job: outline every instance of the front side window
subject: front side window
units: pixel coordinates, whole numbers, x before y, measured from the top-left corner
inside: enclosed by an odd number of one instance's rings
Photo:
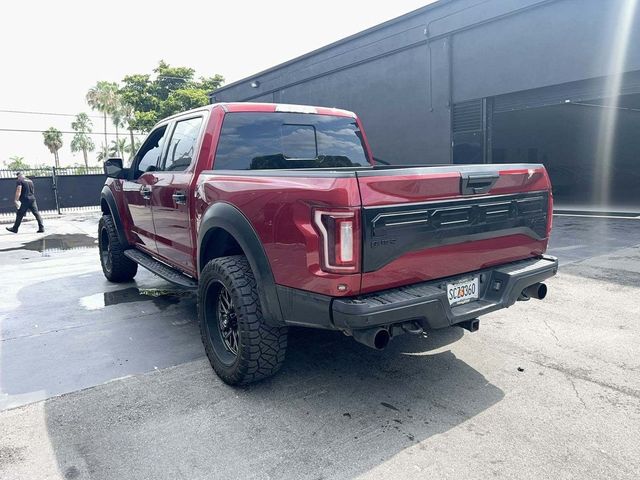
[[[158,170],[158,163],[162,150],[167,126],[164,125],[150,133],[145,142],[138,152],[134,176],[136,179],[146,172]]]
[[[191,163],[195,155],[195,151],[202,121],[202,117],[199,117],[177,122],[170,140],[163,169],[165,171],[183,171],[187,169]]]
[[[360,130],[354,118],[325,115],[276,112],[272,113],[253,112],[226,113],[224,120],[214,163],[214,169],[233,170],[263,169],[320,168],[331,168],[361,166],[369,165]]]

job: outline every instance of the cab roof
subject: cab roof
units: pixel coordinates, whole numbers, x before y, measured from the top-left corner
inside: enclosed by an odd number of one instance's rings
[[[195,108],[187,111],[177,113],[161,120],[153,127],[155,128],[162,124],[169,122],[175,118],[182,117],[188,114],[213,110],[216,107],[221,107],[226,113],[247,112],[274,112],[303,113],[338,116],[352,118],[356,118],[356,113],[347,110],[330,107],[311,106],[279,103],[234,102],[220,102]]]
[[[222,107],[225,111],[230,113],[241,112],[278,112],[301,113],[306,113],[339,116],[355,118],[356,114],[347,110],[329,107],[302,105],[279,103],[265,103],[243,102],[224,102],[215,104],[213,106],[218,105]]]

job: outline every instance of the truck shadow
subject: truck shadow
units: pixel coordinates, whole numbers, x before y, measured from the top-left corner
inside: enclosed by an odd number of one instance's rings
[[[150,374],[107,384],[45,402],[45,415],[49,439],[61,472],[68,478],[270,478],[287,479],[350,478],[369,471],[408,449],[421,449],[420,443],[459,426],[501,400],[504,394],[477,371],[450,351],[447,346],[461,339],[463,332],[459,328],[435,332],[427,339],[406,336],[395,339],[387,350],[378,353],[339,333],[296,329],[291,334],[287,362],[277,377],[242,389],[224,385],[215,375],[206,360],[202,359]],[[467,425],[468,435],[480,435]]]
[[[505,395],[476,370],[449,350],[451,344],[465,340],[461,328],[432,332],[427,340],[406,335],[397,338],[382,352],[372,350],[337,332],[292,329],[286,364],[275,378],[243,388],[230,388],[216,377],[204,356],[199,337],[193,296],[178,294],[164,283],[142,274],[136,283],[108,286],[98,272],[35,282],[17,293],[18,303],[2,324],[1,378],[3,392],[20,396],[44,391],[46,397],[73,391],[44,401],[42,411],[49,443],[61,475],[68,479],[157,478],[349,478],[369,471],[401,453],[421,449],[420,443],[466,423],[470,435],[478,435],[468,421],[500,401]],[[23,330],[19,323],[37,320],[53,333]],[[45,313],[33,299],[48,298]]]

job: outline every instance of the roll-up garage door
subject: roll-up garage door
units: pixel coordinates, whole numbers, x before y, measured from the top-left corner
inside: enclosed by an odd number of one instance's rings
[[[620,90],[612,94],[607,92],[607,77],[602,77],[556,85],[498,96],[494,97],[493,112],[498,113],[574,102],[578,102],[615,95],[624,95],[640,93],[640,71],[623,73]]]

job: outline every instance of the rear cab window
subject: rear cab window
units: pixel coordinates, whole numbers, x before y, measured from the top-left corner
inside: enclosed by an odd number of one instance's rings
[[[309,168],[365,167],[370,165],[360,130],[354,118],[328,115],[276,112],[272,113],[260,112],[237,112],[225,114],[213,168],[219,170],[288,169]]]

